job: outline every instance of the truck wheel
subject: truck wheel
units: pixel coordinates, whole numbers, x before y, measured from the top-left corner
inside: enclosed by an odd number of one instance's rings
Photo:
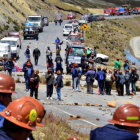
[[[96,61],[96,62],[101,64],[102,63],[102,59],[101,58],[97,58]]]
[[[24,40],[26,40],[26,37],[24,35]]]

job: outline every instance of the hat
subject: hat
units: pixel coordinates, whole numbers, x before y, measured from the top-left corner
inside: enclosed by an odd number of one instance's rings
[[[135,62],[132,62],[133,65],[135,65]]]
[[[128,62],[128,59],[125,59],[125,62]]]
[[[26,60],[29,62],[32,60],[29,58]]]
[[[60,69],[59,71],[58,69],[57,74],[60,75],[61,73]]]
[[[122,70],[119,70],[119,73],[122,73]]]
[[[126,72],[129,72],[129,69],[125,69]]]
[[[121,58],[117,57],[116,60],[119,60]]]
[[[36,45],[35,48],[38,48]]]

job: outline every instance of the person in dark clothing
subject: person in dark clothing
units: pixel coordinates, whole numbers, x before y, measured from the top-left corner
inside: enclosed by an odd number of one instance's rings
[[[83,56],[81,58],[81,64],[82,68],[84,65],[84,61],[87,61],[87,58],[85,53],[83,53]]]
[[[27,62],[24,63],[23,67],[22,71],[23,69],[24,75],[24,76],[26,84],[26,91],[29,91],[30,87],[30,79],[33,73],[34,73],[33,66],[30,60],[30,57],[27,61]]]
[[[35,38],[37,42],[39,38],[39,36],[38,38],[39,32],[37,29],[35,32]]]
[[[126,69],[130,69],[129,62],[128,64],[128,59],[126,59],[124,65],[123,64],[124,70],[125,71]]]
[[[118,89],[119,81],[119,76],[118,71],[115,67],[114,69],[114,73],[113,74],[115,78],[115,83],[116,91]]]
[[[121,69],[118,74],[118,87],[117,88],[118,96],[123,96],[124,94],[124,89],[125,79],[124,74],[123,76]]]
[[[25,51],[25,53],[26,59],[30,58],[31,53],[30,46],[28,45]]]
[[[57,24],[57,20],[55,18],[54,23],[55,21],[55,27]]]
[[[113,116],[112,120],[109,120],[110,123],[114,123],[112,124],[108,124],[102,127],[99,127],[95,129],[90,132],[90,140],[138,140],[138,136],[140,125],[139,123],[140,119],[140,112],[138,107],[132,104],[126,104],[117,108]]]
[[[53,87],[55,79],[54,73],[53,72],[51,68],[48,68],[48,72],[45,74],[46,82],[46,87],[47,91],[46,89],[47,93],[47,99],[51,99],[52,101]]]
[[[95,74],[95,78],[98,82],[99,91],[102,96],[104,93],[104,88],[106,76],[103,70],[102,71],[100,66],[98,66],[97,70],[98,68],[98,72]]]
[[[50,59],[47,63],[47,69],[50,68],[53,70],[54,73],[54,64],[52,59]]]
[[[35,99],[38,99],[38,90],[40,79],[39,74],[38,76],[39,72],[38,70],[35,70],[30,79],[30,97],[33,97],[35,91]]]
[[[126,91],[126,95],[130,95],[130,76],[129,69],[125,69],[125,83]]]
[[[40,51],[37,46],[36,46],[34,50],[33,51],[33,55],[35,63],[35,65],[38,65],[38,60],[41,54]]]
[[[89,65],[88,65],[86,60],[85,59],[83,64],[85,65],[82,65],[82,74],[84,74],[88,71]]]
[[[57,54],[55,59],[56,65],[55,71],[57,72],[58,70],[62,71],[60,72],[63,73],[62,62],[63,62],[62,57],[58,54]]]
[[[130,78],[132,89],[132,94],[133,92],[136,96],[136,83],[139,79],[139,74],[138,76],[136,68],[132,67],[131,69]]]
[[[94,69],[96,69],[95,60],[95,54],[92,52],[90,57],[88,59],[89,64],[91,64],[92,65]]]
[[[95,71],[94,71],[92,66],[89,66],[89,70],[86,72],[85,77],[86,75],[87,89],[87,94],[93,94],[93,86],[95,75]]]
[[[11,57],[9,57],[9,58],[5,65],[6,67],[6,74],[10,73],[9,74],[11,77],[12,75],[12,69],[14,69],[14,64]]]
[[[61,26],[62,22],[63,22],[61,18],[59,21],[59,25]]]
[[[57,97],[58,101],[62,101],[61,96],[61,87],[62,89],[64,85],[63,82],[63,77],[60,70],[58,70],[57,73],[57,77],[55,81],[55,86],[57,94]]]
[[[46,50],[46,62],[48,62],[51,58],[52,60],[52,52],[49,46],[48,46]]]

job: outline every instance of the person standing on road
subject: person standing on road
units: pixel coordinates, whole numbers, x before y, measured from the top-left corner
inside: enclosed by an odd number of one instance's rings
[[[124,90],[125,78],[121,70],[120,69],[118,76],[119,76],[118,79],[118,88],[117,86],[118,90],[117,88],[118,94],[118,96],[123,96],[124,94]]]
[[[52,52],[49,46],[48,46],[46,50],[46,62],[48,62],[52,57]]]
[[[136,96],[136,83],[139,79],[139,75],[138,75],[136,70],[133,66],[131,69],[130,78],[132,90],[132,94],[133,92]]]
[[[90,57],[88,59],[89,64],[93,66],[94,69],[96,69],[95,60],[95,54],[92,52]]]
[[[126,104],[117,108],[113,116],[112,120],[110,120],[108,121],[112,124],[108,124],[102,127],[99,127],[93,130],[91,130],[90,135],[90,140],[138,140],[139,138],[139,136],[137,134],[139,133],[140,123],[140,112],[139,107],[136,106],[132,104]]]
[[[132,62],[131,69],[134,68],[135,68],[135,69],[137,73],[137,70],[136,63],[134,62]]]
[[[55,21],[55,27],[57,24],[57,20],[55,18],[54,23]]]
[[[130,76],[129,69],[125,69],[125,83],[126,91],[126,95],[130,95]]]
[[[85,77],[86,75],[87,89],[87,94],[93,94],[93,86],[95,75],[95,71],[94,71],[92,66],[89,66],[89,69],[87,73],[86,71]]]
[[[35,70],[30,79],[30,97],[33,97],[35,91],[35,99],[38,99],[38,90],[40,79],[39,75],[37,74],[39,74],[39,70]]]
[[[77,63],[75,63],[75,67],[73,68],[72,75],[74,78],[74,92],[76,92],[76,88],[78,87],[78,92],[81,92],[80,84],[80,80],[82,72],[81,71]]]
[[[12,71],[14,68],[14,64],[12,60],[12,57],[9,57],[9,58],[5,65],[6,67],[6,74],[10,73],[9,74],[11,77],[12,75]]]
[[[54,66],[53,59],[50,59],[47,63],[47,69],[50,68],[53,70],[54,73]]]
[[[59,69],[60,70],[62,74],[63,72],[62,63],[63,61],[61,56],[59,55],[61,54],[57,54],[55,59],[56,65],[56,69],[55,67],[56,73]]]
[[[117,56],[115,63],[115,68],[118,70],[122,69],[121,68],[121,63],[119,62],[120,58],[118,57]]]
[[[130,69],[129,62],[128,64],[128,59],[126,59],[124,65],[123,64],[124,70],[125,71],[126,69]]]
[[[25,53],[26,59],[30,58],[31,52],[30,46],[28,45],[25,51]]]
[[[88,65],[86,60],[85,60],[82,66],[82,74],[84,74],[88,71],[89,65]]]
[[[57,94],[57,97],[58,101],[62,101],[61,96],[61,87],[62,89],[64,85],[63,82],[63,77],[60,70],[58,70],[57,73],[57,77],[55,81],[55,86]]]
[[[30,79],[33,73],[34,73],[33,66],[30,60],[30,59],[29,57],[26,63],[24,63],[23,67],[22,71],[23,69],[24,75],[24,76],[26,84],[26,91],[29,91],[30,87]]]
[[[46,88],[47,94],[46,92],[47,98],[47,100],[50,99],[52,100],[53,91],[53,87],[55,79],[55,77],[52,69],[50,68],[48,68],[48,72],[45,74],[46,82]]]
[[[41,54],[40,51],[36,45],[35,48],[33,51],[33,55],[35,63],[35,65],[38,65],[38,60]]]
[[[59,37],[57,37],[55,41],[56,47],[56,49],[59,47],[60,41]]]
[[[113,74],[115,78],[115,85],[117,92],[118,90],[119,80],[119,76],[118,71],[115,67],[114,69],[114,73]]]
[[[111,94],[112,85],[115,80],[115,78],[113,74],[112,75],[112,70],[108,70],[110,71],[106,74],[105,85],[106,94],[108,95],[112,95]]]
[[[8,105],[12,100],[12,93],[15,93],[15,84],[14,80],[11,76],[3,74],[0,74],[0,86],[1,84],[0,89],[0,112],[2,112]],[[4,118],[0,116],[0,128],[3,127]]]
[[[101,71],[101,66],[97,66],[99,67],[97,68],[98,72],[96,73],[95,78],[98,82],[99,92],[99,94],[104,95],[104,91],[105,93],[104,88],[106,76],[105,72],[102,70]]]

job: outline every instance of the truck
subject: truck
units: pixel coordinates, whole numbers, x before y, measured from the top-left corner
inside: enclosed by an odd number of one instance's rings
[[[122,7],[118,7],[119,9],[119,15],[124,15],[124,8]]]
[[[34,25],[36,28],[37,29],[41,32],[43,32],[43,28],[44,26],[43,21],[43,17],[40,15],[31,15],[33,16],[28,16],[27,21],[29,23],[34,24]]]
[[[104,13],[110,15],[110,16],[114,16],[115,13],[114,12],[115,8],[106,8],[108,9],[104,10]]]
[[[140,14],[140,7],[134,7],[132,11],[132,13],[138,15],[136,14]]]

